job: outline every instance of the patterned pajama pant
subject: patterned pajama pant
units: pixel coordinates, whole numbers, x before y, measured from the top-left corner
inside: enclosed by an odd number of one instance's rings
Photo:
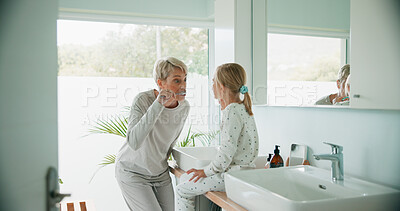
[[[189,174],[184,173],[180,179],[180,184],[176,188],[176,198],[177,202],[176,206],[176,211],[195,211],[195,197],[203,194],[209,191],[225,191],[225,185],[223,175],[225,173],[221,173],[208,177],[199,179],[196,183],[192,182],[195,180],[189,181],[189,180],[193,175],[193,173]]]

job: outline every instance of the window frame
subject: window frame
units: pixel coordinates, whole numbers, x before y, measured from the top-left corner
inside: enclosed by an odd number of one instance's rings
[[[215,64],[214,60],[215,54],[214,20],[212,20],[184,19],[178,19],[161,17],[151,16],[137,16],[130,14],[108,13],[101,11],[86,11],[74,9],[59,8],[59,15],[57,20],[70,20],[81,21],[104,22],[132,24],[149,25],[168,26],[179,27],[185,27],[204,28],[208,30],[208,68],[208,82],[209,86],[208,89],[210,93],[212,82],[211,80],[214,74]],[[208,117],[208,129],[214,131],[219,129],[219,121],[215,121],[215,119],[220,119],[220,115],[219,105],[216,105],[213,95],[209,94],[208,105],[209,112]]]

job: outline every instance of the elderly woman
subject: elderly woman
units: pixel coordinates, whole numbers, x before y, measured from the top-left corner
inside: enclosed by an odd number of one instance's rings
[[[187,68],[185,64],[176,58],[169,57],[157,61],[154,66],[154,77],[159,89],[146,91],[138,94],[133,101],[130,114],[126,141],[121,148],[116,159],[116,178],[124,198],[130,210],[174,211],[174,194],[169,174],[167,160],[175,143],[181,132],[189,112],[189,103],[185,100],[186,90],[186,84]]]
[[[342,102],[347,101],[349,100],[348,96],[346,93],[346,84],[347,78],[350,74],[350,65],[346,64],[339,70],[338,74],[338,78],[336,82],[337,87],[338,91],[337,93],[330,94],[319,99],[315,102],[315,105],[335,105]]]
[[[335,105],[347,106],[350,105],[350,97],[349,99],[350,93],[350,78],[351,74],[349,75],[348,76],[346,82],[344,86],[345,92],[346,97],[343,99],[342,97],[341,101],[337,101],[337,103],[335,98],[334,102],[334,106]]]

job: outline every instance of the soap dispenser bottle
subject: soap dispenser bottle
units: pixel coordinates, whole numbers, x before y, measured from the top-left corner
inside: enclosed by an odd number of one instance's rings
[[[269,155],[267,159],[266,158],[267,163],[266,161],[265,169],[270,168],[270,164],[271,158],[273,154],[269,153]]]
[[[278,147],[281,147],[277,145],[275,145],[274,155],[270,163],[270,167],[273,168],[283,167],[284,163],[282,158],[279,154],[280,151]]]

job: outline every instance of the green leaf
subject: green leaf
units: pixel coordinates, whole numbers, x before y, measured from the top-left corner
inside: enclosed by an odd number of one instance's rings
[[[96,174],[97,174],[99,170],[111,164],[114,164],[115,163],[116,155],[112,154],[108,154],[110,155],[106,155],[103,160],[102,163],[99,164],[100,166],[95,172],[92,176],[89,182],[90,184],[91,182],[94,178]]]
[[[94,123],[96,124],[89,129],[89,133],[97,133],[110,134],[120,136],[126,138],[126,133],[127,129],[128,121],[126,117],[114,117],[106,121],[99,119]]]
[[[181,147],[191,147],[191,146],[195,147],[195,140],[200,140],[203,146],[210,146],[212,141],[219,133],[219,131],[211,131],[207,133],[201,132],[193,132],[191,128],[192,128],[192,125],[190,125],[188,132],[186,136],[183,140],[183,141],[177,143],[176,146]]]
[[[178,143],[178,146],[183,147],[188,147],[190,142],[190,137],[191,127],[190,125],[187,136],[185,138],[182,142]]]
[[[114,164],[115,163],[116,155],[112,154],[108,154],[110,155],[106,155],[103,160],[102,163],[101,163],[98,165],[105,166],[110,164]]]

